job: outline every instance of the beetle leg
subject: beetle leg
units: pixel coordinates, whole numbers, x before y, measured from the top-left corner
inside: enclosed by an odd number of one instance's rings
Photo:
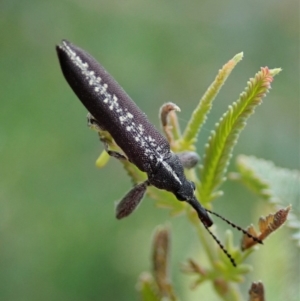
[[[89,128],[90,126],[90,128],[95,130],[99,132],[105,130],[95,118],[88,112],[87,117],[87,124]]]
[[[119,160],[128,160],[127,157],[120,153],[116,151],[109,150],[108,148],[108,144],[107,140],[106,140],[101,137],[100,136],[100,140],[103,142],[105,150],[110,156],[115,158]]]
[[[147,188],[150,184],[148,180],[145,181],[133,187],[116,206],[116,217],[117,219],[121,219],[128,216],[129,215],[135,210],[140,203],[145,193]]]
[[[110,136],[110,140],[105,133],[106,132],[105,130],[95,118],[89,113],[87,115],[87,123],[90,128],[96,130],[98,133],[100,140],[104,145],[105,151],[111,156],[119,160],[128,160],[127,157],[120,153],[116,151],[113,151],[109,149],[109,144],[111,144],[113,140]]]

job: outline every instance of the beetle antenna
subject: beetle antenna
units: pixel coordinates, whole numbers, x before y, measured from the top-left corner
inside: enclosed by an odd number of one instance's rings
[[[246,235],[251,238],[258,243],[263,244],[262,240],[261,240],[254,236],[244,229],[237,225],[233,223],[227,219],[217,213],[207,209],[204,209],[208,212],[218,217],[230,225],[234,228],[235,228],[242,232]]]
[[[234,267],[238,266],[237,265],[234,259],[227,250],[218,238],[210,231],[208,227],[204,224],[204,226],[209,233],[217,243],[221,249],[229,259]]]

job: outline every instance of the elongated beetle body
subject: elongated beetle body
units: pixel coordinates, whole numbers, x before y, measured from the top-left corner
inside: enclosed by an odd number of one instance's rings
[[[148,175],[148,179],[132,188],[119,203],[116,208],[117,218],[122,218],[131,214],[140,202],[144,195],[146,190],[149,185],[172,192],[179,201],[186,201],[195,209],[201,221],[207,230],[211,234],[235,266],[235,261],[212,232],[208,229],[213,223],[208,213],[216,215],[254,239],[258,242],[262,243],[246,231],[217,214],[204,208],[198,201],[194,194],[195,184],[185,178],[183,165],[186,160],[185,156],[178,156],[171,151],[169,143],[149,121],[146,116],[137,106],[120,86],[98,62],[86,52],[67,41],[63,40],[56,48],[62,71],[67,81],[72,89],[89,112],[89,123],[110,134],[125,155],[107,149],[106,141],[103,141],[107,152],[112,156],[122,160],[127,159]]]
[[[147,184],[172,192],[181,201],[185,201],[189,203],[194,207],[203,223],[207,226],[211,226],[213,222],[206,211],[196,199],[194,195],[195,185],[186,179],[183,167],[177,155],[172,152],[168,142],[148,120],[146,116],[136,105],[120,86],[95,59],[83,50],[64,40],[61,45],[56,47],[62,71],[67,81],[75,93],[87,109],[95,119],[100,128],[109,132],[128,159],[142,171],[146,172],[148,176]],[[145,189],[145,185],[137,190]]]

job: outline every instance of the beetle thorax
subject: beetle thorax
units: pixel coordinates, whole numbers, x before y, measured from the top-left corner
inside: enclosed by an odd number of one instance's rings
[[[171,152],[169,152],[168,156],[158,158],[157,167],[152,174],[148,173],[149,181],[152,185],[160,189],[163,189],[174,193],[179,200],[186,200],[192,198],[194,195],[193,191],[193,186],[190,181],[187,180],[184,174],[183,167],[177,155]]]

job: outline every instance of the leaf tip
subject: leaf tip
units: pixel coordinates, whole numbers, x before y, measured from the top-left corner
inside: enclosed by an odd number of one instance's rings
[[[97,159],[95,163],[95,164],[97,168],[103,168],[107,163],[109,161],[110,157],[106,151],[102,151],[102,152],[98,158]]]
[[[282,71],[282,68],[273,68],[275,69],[271,69],[269,70],[271,75],[274,76],[278,74]]]
[[[286,222],[291,207],[290,205],[287,207],[279,210],[273,214],[269,214],[268,216],[262,217],[259,220],[259,224],[258,222],[260,233],[258,234],[254,229],[253,225],[252,225],[246,229],[252,236],[256,237],[260,240],[262,241],[272,233],[276,231],[279,228]],[[246,236],[248,235],[244,235],[242,240],[241,247],[241,248],[244,252],[244,250],[248,249],[257,244],[258,243],[250,238]]]
[[[241,53],[236,54],[233,58],[232,60],[236,63],[240,62],[243,58],[244,57],[244,53],[243,52],[239,52]]]

